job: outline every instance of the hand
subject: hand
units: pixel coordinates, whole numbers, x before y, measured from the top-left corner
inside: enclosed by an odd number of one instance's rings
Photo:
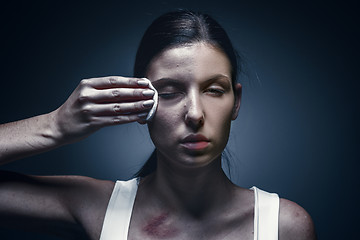
[[[53,121],[58,137],[61,142],[73,142],[85,137],[97,130],[106,126],[128,123],[136,121],[143,123],[148,113],[154,102],[152,99],[154,91],[148,88],[148,82],[142,79],[111,76],[113,77],[107,77],[87,79],[82,80],[78,86],[64,104],[53,113],[54,118]]]

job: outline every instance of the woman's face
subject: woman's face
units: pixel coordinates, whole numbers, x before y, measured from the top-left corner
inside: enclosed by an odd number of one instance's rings
[[[173,163],[188,167],[205,166],[220,156],[227,143],[232,119],[236,118],[240,104],[241,84],[236,85],[235,93],[239,96],[235,99],[231,79],[231,66],[229,60],[223,52],[213,46],[203,43],[197,43],[167,50],[153,60],[150,65],[146,76],[152,83],[159,93],[159,104],[153,120],[148,124],[150,135],[158,151],[158,156],[167,159]]]

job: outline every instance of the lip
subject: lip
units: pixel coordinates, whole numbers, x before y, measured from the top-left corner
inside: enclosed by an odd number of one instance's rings
[[[190,134],[181,140],[181,145],[187,149],[192,150],[202,150],[206,148],[209,144],[210,140],[203,135],[201,134]]]

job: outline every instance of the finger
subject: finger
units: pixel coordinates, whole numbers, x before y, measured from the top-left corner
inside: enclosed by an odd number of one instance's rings
[[[115,125],[123,124],[133,122],[139,121],[143,121],[146,118],[147,114],[145,113],[142,113],[138,114],[132,114],[116,116],[92,117],[92,123],[95,127],[99,127]]]
[[[130,102],[126,103],[108,104],[90,104],[86,106],[84,106],[83,111],[92,116],[113,116],[124,115],[135,114],[144,113],[148,114],[148,113],[154,102],[153,100],[145,100],[147,101]]]
[[[146,118],[146,116],[144,119],[138,120],[137,121],[139,124],[143,125],[147,123]]]
[[[90,86],[97,89],[118,88],[145,88],[149,86],[148,81],[145,80],[140,78],[121,77],[119,76],[108,76],[110,77],[91,78],[82,80],[81,83],[85,85]]]
[[[144,89],[124,88],[113,88],[115,89],[97,90],[89,91],[91,101],[100,103],[103,102],[109,102],[130,101],[141,100],[150,99],[154,96],[155,92],[153,90],[149,89]]]
[[[90,102],[95,103],[104,103],[132,101],[136,101],[149,99],[153,98],[155,92],[150,89],[135,89],[127,88],[99,90],[91,88],[86,88],[81,91],[78,96],[79,103],[86,103]]]

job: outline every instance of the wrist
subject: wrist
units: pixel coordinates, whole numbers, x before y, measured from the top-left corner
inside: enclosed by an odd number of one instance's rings
[[[64,134],[62,133],[61,128],[61,124],[58,119],[58,109],[44,115],[45,118],[46,116],[46,123],[47,123],[44,131],[42,135],[44,137],[53,142],[54,145],[60,145],[64,144],[65,140]]]

